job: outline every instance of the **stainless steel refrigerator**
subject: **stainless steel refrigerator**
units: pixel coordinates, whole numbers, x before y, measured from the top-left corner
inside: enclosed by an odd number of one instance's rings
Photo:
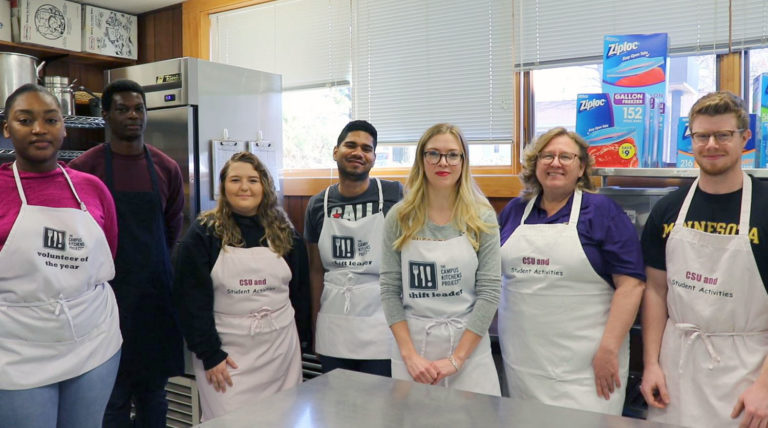
[[[120,79],[134,80],[145,89],[148,112],[148,123],[144,141],[158,148],[178,162],[185,182],[185,227],[200,211],[215,207],[219,169],[232,153],[241,150],[253,151],[267,165],[276,183],[280,184],[279,173],[282,167],[282,117],[281,76],[274,74],[192,58],[179,58],[105,71],[105,81],[110,82]]]

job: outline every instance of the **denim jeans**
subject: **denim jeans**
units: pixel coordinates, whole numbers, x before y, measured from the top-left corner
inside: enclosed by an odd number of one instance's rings
[[[167,403],[165,388],[168,378],[148,379],[140,375],[126,370],[119,372],[104,415],[103,428],[166,428]],[[130,416],[132,402],[135,407],[135,416],[132,421]]]
[[[0,425],[17,428],[100,428],[105,407],[116,376],[120,359],[120,350],[115,355],[99,366],[79,376],[56,383],[35,388],[22,390],[0,390]]]

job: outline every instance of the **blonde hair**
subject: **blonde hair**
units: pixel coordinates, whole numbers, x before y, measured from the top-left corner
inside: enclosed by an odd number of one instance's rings
[[[212,229],[215,236],[221,240],[222,250],[227,246],[242,247],[245,243],[240,229],[233,218],[231,206],[225,195],[225,183],[231,165],[236,162],[249,163],[259,175],[263,190],[262,200],[257,208],[257,218],[266,231],[262,241],[266,241],[270,248],[280,256],[284,256],[292,249],[293,241],[293,226],[285,213],[277,204],[277,196],[272,178],[264,164],[253,154],[246,152],[240,152],[233,155],[225,164],[219,174],[219,196],[216,208],[201,213],[198,217],[198,221],[203,225]]]
[[[479,248],[480,234],[488,232],[498,226],[494,223],[485,222],[481,217],[480,213],[485,209],[493,211],[492,207],[480,190],[471,176],[469,168],[469,154],[467,144],[459,128],[453,125],[444,123],[432,126],[423,134],[418,143],[414,163],[406,183],[406,194],[401,202],[397,217],[398,222],[402,231],[400,236],[394,241],[393,246],[395,250],[400,250],[426,224],[427,214],[427,201],[428,189],[424,166],[424,149],[429,140],[438,135],[448,134],[453,136],[460,144],[463,155],[461,174],[456,187],[456,198],[451,217],[453,226],[466,235],[475,250]]]
[[[575,142],[579,149],[578,157],[585,167],[584,171],[577,181],[576,186],[582,190],[587,191],[595,191],[595,187],[590,178],[591,173],[591,169],[594,164],[594,160],[588,153],[588,143],[578,134],[561,127],[556,127],[544,133],[532,144],[527,147],[524,153],[523,169],[520,175],[521,180],[524,186],[521,196],[527,200],[542,192],[542,188],[541,184],[536,176],[536,167],[539,155],[550,142],[557,137],[562,136],[566,136]]]

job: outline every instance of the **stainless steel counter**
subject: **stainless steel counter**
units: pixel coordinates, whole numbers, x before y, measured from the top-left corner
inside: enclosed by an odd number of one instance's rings
[[[652,423],[641,420],[548,406],[539,403],[501,398],[409,382],[343,370],[337,370],[303,383],[298,387],[262,400],[254,400],[253,404],[228,415],[203,423],[200,428],[235,428],[242,427],[279,428],[424,428],[502,427],[531,428],[565,427],[574,428],[628,428],[673,427],[669,425]]]

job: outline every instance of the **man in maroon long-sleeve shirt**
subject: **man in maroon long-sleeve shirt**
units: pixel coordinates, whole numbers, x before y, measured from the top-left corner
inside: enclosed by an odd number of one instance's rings
[[[97,145],[70,163],[70,167],[95,175],[105,182],[115,201],[118,217],[118,249],[115,261],[116,275],[111,284],[115,292],[120,313],[121,330],[124,340],[120,367],[115,385],[104,416],[104,427],[130,426],[131,401],[136,406],[135,427],[165,427],[167,404],[164,389],[168,378],[183,373],[183,342],[171,304],[170,291],[172,277],[169,254],[180,234],[183,220],[183,184],[179,167],[171,158],[143,141],[147,118],[144,92],[136,82],[121,79],[105,87],[102,98],[102,114],[108,127],[107,143]]]

